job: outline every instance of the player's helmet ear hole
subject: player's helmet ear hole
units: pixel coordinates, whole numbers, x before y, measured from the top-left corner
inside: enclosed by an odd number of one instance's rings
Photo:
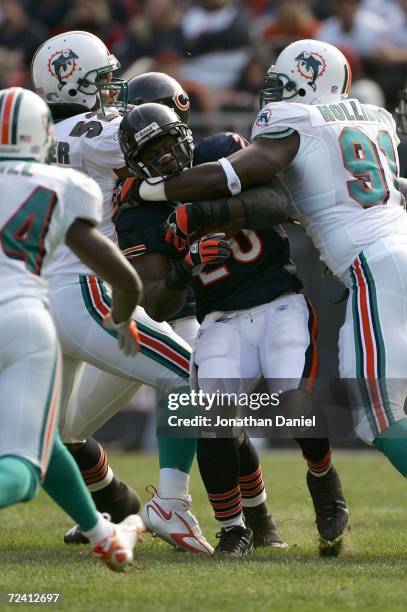
[[[68,92],[68,93],[71,97],[75,97],[77,94],[77,90],[75,89],[70,89]]]
[[[300,88],[297,93],[299,93],[297,94],[301,97],[304,97],[306,95],[306,91],[302,88]]]

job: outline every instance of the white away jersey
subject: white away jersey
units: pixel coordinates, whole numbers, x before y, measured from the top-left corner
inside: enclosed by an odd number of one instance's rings
[[[125,164],[118,140],[118,129],[122,118],[116,111],[108,114],[96,113],[90,111],[63,120],[55,124],[54,131],[55,148],[52,163],[66,167],[68,166],[81,171],[95,180],[100,187],[103,195],[103,207],[102,220],[99,230],[109,238],[116,242],[114,227],[111,221],[112,211],[112,194],[118,178],[113,169],[123,168]],[[67,247],[61,246],[57,250],[51,266],[47,270],[47,277],[63,274],[90,274],[91,272]]]
[[[399,165],[397,151],[398,140],[392,116],[385,109],[365,104],[353,99],[334,104],[316,105],[282,102],[268,104],[259,113],[253,127],[252,138],[263,137],[281,139],[296,131],[300,137],[300,147],[294,159],[278,176],[289,193],[291,201],[290,216],[299,220],[321,254],[321,258],[336,275],[340,277],[363,249],[382,237],[398,232],[407,232],[407,216],[404,209],[404,201],[398,189]]]
[[[0,303],[19,297],[38,297],[45,300],[47,292],[47,283],[41,276],[43,269],[50,261],[57,246],[64,242],[67,231],[76,218],[86,219],[95,224],[100,223],[102,195],[96,183],[84,175],[73,170],[59,168],[33,162],[17,161],[0,161],[0,274],[2,281],[0,287]]]

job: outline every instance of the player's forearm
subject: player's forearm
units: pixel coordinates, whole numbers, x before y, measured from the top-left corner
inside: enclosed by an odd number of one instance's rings
[[[159,280],[149,283],[145,286],[143,302],[142,304],[148,315],[153,319],[159,322],[167,320],[177,314],[184,306],[186,298],[186,289],[168,289],[165,284],[165,280]]]
[[[123,291],[116,286],[112,285],[112,314],[114,322],[120,322],[129,320],[140,300],[137,296],[142,294],[136,294],[130,291]],[[111,284],[108,280],[109,284]]]
[[[224,196],[230,195],[225,175],[220,165],[216,162],[211,162],[194,168],[187,172],[182,173],[178,176],[165,182],[165,191],[168,201],[187,202],[211,198],[215,199]]]
[[[193,203],[188,209],[190,213],[191,228],[199,230],[205,227],[213,227],[217,226],[252,229],[256,230],[270,228],[287,220],[288,216],[288,198],[278,179],[274,179],[270,184],[262,187],[254,188],[232,197]]]

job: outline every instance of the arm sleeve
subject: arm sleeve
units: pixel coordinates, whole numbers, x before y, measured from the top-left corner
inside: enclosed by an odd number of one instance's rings
[[[67,170],[71,175],[65,192],[64,213],[61,222],[61,229],[63,233],[63,241],[67,231],[73,222],[77,219],[84,219],[96,226],[102,221],[102,204],[103,198],[101,190],[99,186],[94,180],[80,172],[73,170]]]
[[[72,169],[63,169],[63,175],[58,182],[63,187],[56,191],[57,199],[53,211],[47,237],[51,251],[60,244],[65,242],[65,237],[68,230],[72,224],[76,219],[84,219],[97,226],[102,220],[102,201],[103,197],[100,188],[94,180],[80,172]]]

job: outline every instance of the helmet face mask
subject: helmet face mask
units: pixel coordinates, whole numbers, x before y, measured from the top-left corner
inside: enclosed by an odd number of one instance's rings
[[[400,91],[397,96],[397,106],[395,109],[395,113],[397,128],[400,133],[407,136],[407,83],[406,86]]]
[[[270,102],[282,101],[295,102],[306,104],[322,104],[338,102],[347,98],[349,93],[351,82],[351,71],[348,61],[339,49],[327,43],[316,40],[299,40],[287,46],[279,55],[274,65],[269,68],[265,80],[265,87],[260,93],[260,101],[261,107]]]
[[[271,71],[274,66],[272,66],[265,79],[265,88],[261,90],[259,95],[260,101],[260,108],[271,102],[276,102],[290,99],[298,95],[296,83],[286,75],[282,73],[275,73]],[[285,91],[288,95],[283,95]]]
[[[161,104],[152,103],[136,106],[124,116],[119,129],[119,142],[127,165],[133,173],[146,179],[159,177],[163,180],[168,177],[178,175],[186,168],[191,167],[193,159],[193,151],[194,147],[191,131],[172,110]]]
[[[88,32],[73,31],[58,35],[46,41],[36,52],[32,61],[32,79],[36,92],[49,103],[73,103],[82,105],[91,110],[99,108],[103,111],[105,106],[116,107],[125,110],[127,103],[127,83],[122,79],[105,77],[120,68],[120,64],[114,55],[112,55],[101,40]]]
[[[139,173],[145,178],[156,177],[166,178],[180,174],[186,168],[191,166],[191,159],[188,150],[187,134],[183,137],[178,130],[170,129],[166,133],[146,144],[141,150],[138,156],[140,160],[137,164]]]

